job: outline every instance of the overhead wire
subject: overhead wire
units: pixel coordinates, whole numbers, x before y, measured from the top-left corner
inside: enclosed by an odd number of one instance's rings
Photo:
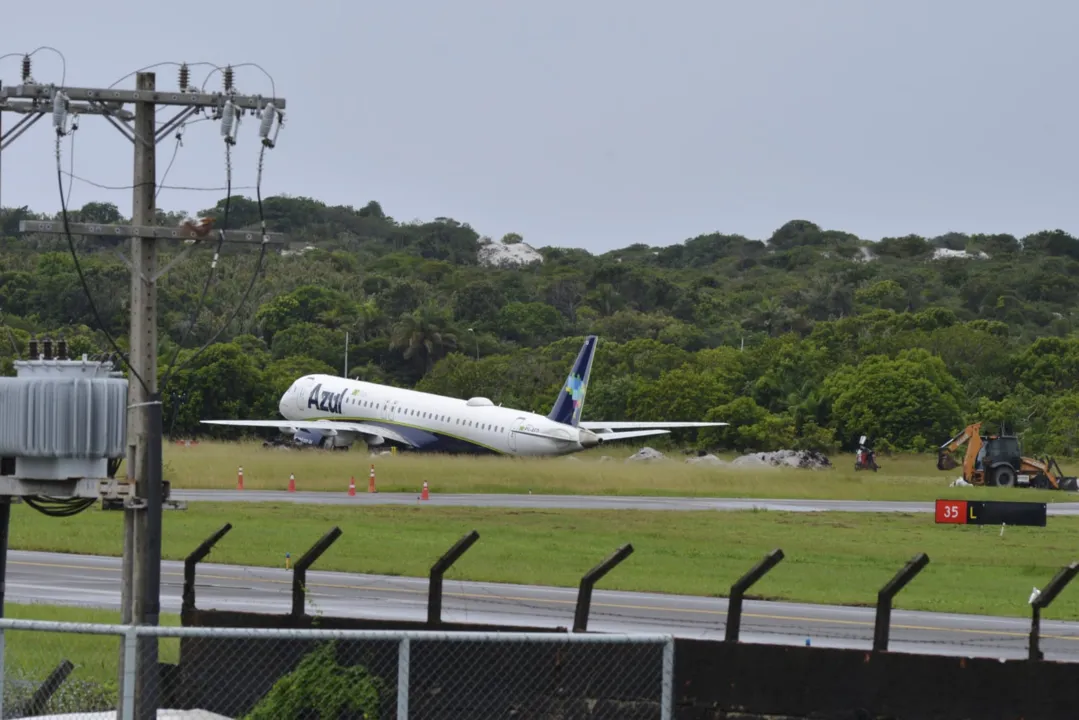
[[[227,111],[232,109],[231,95],[232,91],[232,71],[226,71],[225,91],[230,94],[223,116],[222,132],[225,148],[226,180],[226,197],[223,221],[218,230],[218,241],[207,277],[197,304],[169,363],[160,386],[165,387],[171,376],[180,353],[198,320],[208,293],[225,239],[225,232],[228,226],[232,193],[232,166],[231,149],[235,141],[232,124],[233,116]],[[182,69],[181,74],[186,78],[186,74]]]
[[[51,46],[41,46],[27,54],[27,58],[32,58],[34,55],[43,50],[49,50],[56,54],[60,59],[62,66],[62,74],[60,88],[65,87],[66,83],[66,58],[62,52]]]
[[[171,375],[178,357],[183,347],[190,335],[204,306],[225,239],[225,231],[228,225],[231,200],[232,160],[231,159],[231,146],[226,140],[226,202],[222,227],[218,229],[218,240],[207,277],[195,309],[190,318],[166,370],[160,386],[165,387]]]
[[[229,189],[225,186],[181,186],[162,184],[157,186],[157,190],[172,190],[192,192],[221,192]],[[99,189],[111,191],[123,191],[135,189],[136,185],[108,185],[94,181],[76,174],[72,176],[75,180]],[[250,186],[234,186],[230,190],[255,190],[255,185]]]
[[[271,102],[262,112],[262,146],[259,153],[257,179],[255,186],[262,238],[259,255],[250,281],[241,298],[220,328],[204,344],[177,366],[176,361],[183,346],[191,332],[204,305],[224,240],[229,217],[232,189],[231,146],[235,141],[223,126],[223,133],[226,137],[226,204],[223,223],[212,263],[197,306],[165,374],[163,386],[172,375],[186,367],[211,346],[230,325],[247,300],[262,270],[268,242],[261,188],[266,150],[276,145],[276,131],[272,140],[268,133],[277,119],[277,132],[283,124],[283,115]],[[65,237],[79,280],[96,322],[114,351],[111,355],[119,359],[148,393],[148,386],[109,331],[98,310],[79,260],[70,228],[68,205],[74,179],[109,189],[113,189],[76,176],[74,172],[74,132],[77,127],[77,115],[70,131],[57,127],[56,147],[57,175]],[[69,132],[72,136],[72,154],[68,190],[64,197],[61,138]],[[225,72],[227,92],[232,93],[233,67],[223,68],[212,63],[201,62],[194,65],[209,65],[213,68],[202,85],[203,91],[210,76],[219,71]],[[183,129],[186,124],[212,118],[201,118],[193,121],[184,121],[177,134],[177,145],[165,173],[166,177],[174,162],[181,143]],[[24,60],[42,50],[51,50],[59,55],[63,64],[62,87],[66,79],[66,59],[57,49],[43,46],[24,56]],[[271,92],[276,100],[276,85],[273,76],[256,63],[246,63],[238,67],[254,67],[266,75],[271,85]],[[181,65],[173,62],[161,62],[130,73],[114,82],[110,88],[139,72],[168,64]],[[225,108],[228,124],[239,123],[239,114],[233,105]],[[39,501],[37,509],[48,514],[59,512],[80,512],[65,505],[66,510],[58,511]],[[163,184],[157,188],[155,196],[167,186]],[[174,189],[199,189],[178,187]],[[58,500],[49,502],[63,503]]]
[[[173,61],[163,61],[140,68],[129,73],[118,79],[108,86],[109,90],[121,82],[141,72],[168,65],[180,67],[186,64],[189,67],[194,67],[209,66],[215,68],[219,67],[214,63],[206,61],[202,61],[193,63],[184,63]]]
[[[212,345],[231,324],[235,317],[245,305],[261,273],[268,243],[267,232],[261,193],[261,186],[266,150],[275,147],[277,136],[284,121],[282,112],[276,108],[271,101],[262,111],[259,131],[262,138],[258,161],[255,189],[262,237],[259,254],[248,285],[239,301],[217,331],[200,347],[177,366],[176,362],[186,337],[177,348],[161,385],[163,387],[172,373],[182,371]],[[233,123],[239,124],[239,116],[231,111],[235,109],[227,106],[222,115],[222,132],[226,146],[227,186],[224,225],[227,226],[232,194],[231,179],[231,159],[230,150],[235,141]],[[190,374],[185,380],[182,391],[171,393],[173,406],[169,426],[169,435],[173,432],[179,411],[179,403],[185,400],[193,378]],[[226,92],[234,93],[232,66],[224,70]],[[276,92],[274,78],[260,67],[270,80],[272,92]],[[197,312],[187,327],[188,334],[192,330],[197,319]],[[202,83],[203,91],[208,80],[219,68],[215,68]],[[219,250],[224,239],[224,226],[220,233]],[[275,130],[271,138],[270,130]],[[209,277],[204,292],[209,285]]]
[[[70,230],[67,206],[69,197],[65,197],[63,183],[61,141],[65,135],[70,135],[72,144],[72,164],[74,153],[74,137],[78,127],[77,114],[74,118],[70,129],[65,129],[66,109],[55,117],[56,133],[55,149],[58,185],[66,238],[81,284],[97,323],[118,355],[123,359],[123,354],[100,316],[81,267]],[[58,498],[42,495],[33,495],[22,498],[29,507],[49,517],[71,517],[88,509],[96,504],[96,498]],[[124,358],[128,368],[145,389],[146,383]],[[69,195],[72,188],[69,183]]]
[[[268,243],[267,231],[261,192],[261,186],[266,151],[275,147],[277,134],[284,123],[283,113],[270,102],[262,111],[260,134],[262,138],[258,161],[257,175],[255,188],[262,240],[259,255],[249,283],[242,297],[219,329],[212,335],[210,339],[178,366],[175,371],[178,372],[189,365],[203,352],[216,342],[218,338],[230,325],[232,321],[246,302],[261,272]],[[270,136],[270,130],[274,130],[273,137]],[[223,127],[223,133],[227,133],[227,128]],[[274,120],[278,121],[275,129]]]
[[[96,322],[113,350],[149,396],[150,391],[144,379],[134,368],[127,357],[109,331],[107,326],[102,319],[95,303],[76,251],[72,234],[70,229],[68,208],[63,185],[61,139],[65,133],[63,128],[57,127],[55,150],[56,159],[57,178],[61,204],[61,210],[65,235],[70,253],[78,276]],[[74,132],[79,127],[75,124],[70,132]]]

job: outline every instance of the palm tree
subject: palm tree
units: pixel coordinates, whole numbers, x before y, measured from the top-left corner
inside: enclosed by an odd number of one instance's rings
[[[445,354],[446,350],[456,348],[456,335],[443,329],[451,325],[448,312],[433,304],[426,304],[413,312],[403,314],[393,328],[391,336],[391,349],[403,349],[403,354],[406,359],[421,357],[424,363],[425,374],[431,371],[435,361]]]

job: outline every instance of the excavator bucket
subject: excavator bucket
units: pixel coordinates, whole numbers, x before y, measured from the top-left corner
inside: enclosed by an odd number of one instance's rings
[[[1079,480],[1075,477],[1060,477],[1058,488],[1062,491],[1075,492],[1079,492]]]
[[[954,460],[954,458],[943,449],[938,452],[937,467],[938,470],[949,470],[958,467],[958,462]]]

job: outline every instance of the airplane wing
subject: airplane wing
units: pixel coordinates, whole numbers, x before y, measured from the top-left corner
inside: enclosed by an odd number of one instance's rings
[[[201,423],[231,426],[258,427],[271,427],[283,430],[332,430],[340,432],[351,432],[363,435],[379,436],[411,447],[415,445],[402,435],[392,429],[364,423],[326,420],[308,421],[266,420],[202,420]]]
[[[668,429],[729,426],[728,422],[658,422],[614,421],[610,422],[602,421],[582,421],[577,424],[583,428],[592,430],[599,429],[613,430],[624,429],[664,428]]]

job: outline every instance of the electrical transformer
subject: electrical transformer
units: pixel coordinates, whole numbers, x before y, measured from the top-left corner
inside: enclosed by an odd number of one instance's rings
[[[0,377],[0,456],[6,460],[4,475],[13,475],[17,480],[62,481],[88,478],[103,479],[107,477],[109,459],[124,457],[126,449],[128,383],[109,363],[88,360],[86,354],[80,359],[67,359],[62,340],[56,358],[52,357],[50,341],[45,341],[45,353],[38,356],[35,342],[31,343],[31,356],[36,359],[15,362],[17,377]]]

